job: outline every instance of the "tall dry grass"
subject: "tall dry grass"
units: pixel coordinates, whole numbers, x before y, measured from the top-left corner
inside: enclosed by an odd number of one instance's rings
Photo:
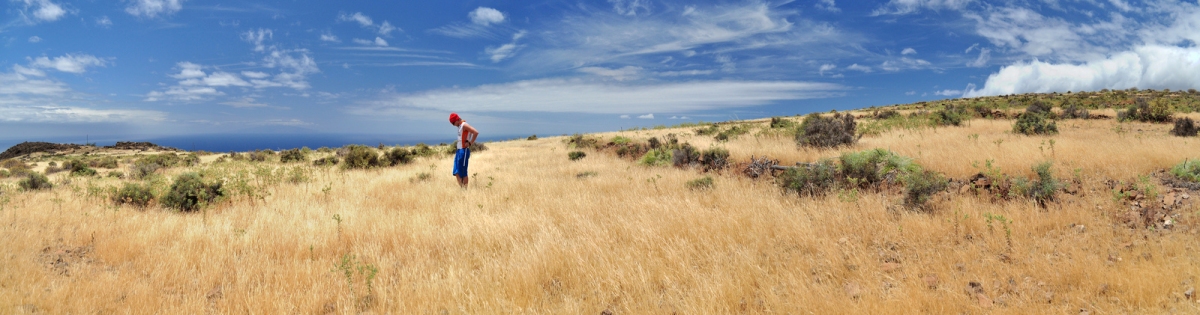
[[[1006,173],[1026,172],[1036,161],[1054,160],[1061,176],[1078,167],[1087,175],[1083,195],[1069,196],[1046,210],[1022,200],[996,203],[968,195],[940,195],[931,214],[903,210],[899,195],[864,192],[808,198],[783,193],[769,180],[753,181],[729,173],[717,176],[714,190],[691,191],[684,183],[701,176],[692,170],[644,167],[597,151],[573,163],[560,137],[495,143],[472,158],[472,188],[461,191],[450,176],[450,158],[424,159],[403,167],[361,171],[316,169],[310,183],[272,185],[261,200],[234,199],[199,213],[112,206],[98,197],[88,197],[88,186],[116,185],[115,179],[78,179],[47,192],[3,193],[9,200],[0,211],[0,312],[97,313],[404,313],[427,314],[492,313],[816,313],[1079,313],[1200,313],[1200,306],[1183,295],[1200,276],[1196,205],[1186,208],[1173,231],[1132,230],[1116,223],[1116,213],[1127,209],[1114,201],[1099,178],[1127,179],[1200,155],[1194,141],[1160,136],[1157,125],[1126,125],[1131,131],[1118,135],[1112,122],[1065,122],[1058,137],[1010,136],[1011,123],[976,120],[966,127],[890,132],[838,151],[799,150],[790,138],[745,136],[727,143],[710,143],[711,137],[682,136],[700,148],[716,145],[728,148],[737,160],[764,154],[793,163],[873,147],[888,148],[955,178],[973,174],[972,162],[993,159]],[[638,139],[688,130],[657,130],[621,133]],[[350,282],[338,266],[352,255]],[[969,290],[971,281],[980,283],[986,302]],[[1041,141],[1055,139],[1054,152],[1037,149]],[[367,294],[366,277],[371,266],[378,270]],[[424,171],[435,175],[428,181],[417,180]],[[1012,223],[986,219],[1001,215]]]

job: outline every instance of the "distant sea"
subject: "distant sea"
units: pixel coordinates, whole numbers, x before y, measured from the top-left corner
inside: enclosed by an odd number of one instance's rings
[[[0,152],[16,144],[27,141],[34,141],[83,144],[88,141],[102,147],[112,145],[118,141],[149,142],[162,146],[176,148],[189,151],[201,150],[213,152],[247,151],[264,149],[279,150],[306,147],[313,149],[324,147],[336,148],[351,144],[374,146],[382,144],[390,146],[397,145],[414,145],[420,143],[435,145],[454,141],[454,134],[442,137],[428,136],[367,135],[304,134],[206,134],[162,137],[104,138],[83,138],[13,139],[0,139]],[[517,136],[496,136],[492,137],[481,137],[479,141],[491,141],[512,139]]]

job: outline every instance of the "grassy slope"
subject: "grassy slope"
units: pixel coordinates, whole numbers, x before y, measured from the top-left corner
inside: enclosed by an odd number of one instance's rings
[[[1167,136],[1164,125],[1124,124],[1129,132],[1116,133],[1113,121],[1061,121],[1058,137],[1025,137],[1010,134],[1011,121],[973,120],[965,127],[892,131],[838,151],[798,150],[790,137],[745,135],[724,145],[739,162],[763,153],[786,162],[808,161],[846,151],[883,147],[911,157],[928,168],[958,179],[978,172],[971,162],[993,159],[1005,173],[1026,176],[1034,163],[1052,159],[1061,178],[1080,168],[1084,192],[1042,210],[1026,199],[996,203],[966,194],[944,194],[933,200],[937,210],[930,214],[901,211],[899,195],[861,192],[853,201],[837,195],[808,199],[784,194],[769,180],[754,181],[730,174],[716,176],[715,190],[690,192],[683,183],[701,176],[692,170],[643,167],[598,151],[577,162],[568,161],[562,137],[495,143],[472,159],[473,188],[459,190],[450,176],[451,158],[423,159],[406,166],[367,171],[314,170],[310,183],[271,185],[261,200],[238,198],[196,214],[112,206],[101,197],[88,197],[88,186],[118,185],[115,179],[78,179],[47,192],[2,193],[9,201],[0,212],[0,312],[90,313],[94,312],[233,313],[339,313],[359,310],[393,313],[612,313],[1009,313],[1126,313],[1199,312],[1198,303],[1184,300],[1183,291],[1196,285],[1200,262],[1196,241],[1200,216],[1194,203],[1182,211],[1175,229],[1167,231],[1133,230],[1116,223],[1116,215],[1128,207],[1114,201],[1105,180],[1127,181],[1200,155],[1196,140]],[[349,254],[358,265],[378,268],[367,299],[366,275],[352,268],[350,285],[337,266]],[[619,133],[636,139],[691,130],[667,129]],[[706,149],[712,137],[684,136],[680,139]],[[999,214],[1011,220],[1009,238],[1003,225],[984,218]],[[970,282],[980,282],[986,301],[968,292]],[[413,181],[423,171],[434,175],[430,181]],[[596,172],[595,177],[577,178],[581,172]],[[1044,148],[1054,138],[1054,151]]]

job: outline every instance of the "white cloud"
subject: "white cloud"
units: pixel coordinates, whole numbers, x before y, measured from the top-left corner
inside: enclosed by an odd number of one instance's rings
[[[159,15],[171,15],[181,10],[183,0],[129,0],[130,4],[126,7],[125,11],[130,14],[138,17],[153,18]]]
[[[42,68],[54,69],[59,71],[79,74],[85,72],[87,67],[100,66],[102,67],[106,65],[106,61],[91,55],[83,54],[79,55],[67,54],[59,57],[51,58],[44,56],[32,59],[31,66]]]
[[[654,119],[654,114],[652,113],[647,114],[638,116],[636,117],[639,119]]]
[[[632,117],[629,115],[620,115],[619,118],[624,119],[629,119]]]
[[[669,71],[655,72],[654,74],[658,76],[665,77],[693,76],[706,75],[710,75],[714,73],[714,70],[685,70],[683,71]]]
[[[905,57],[897,59],[884,61],[878,68],[888,71],[897,71],[911,69],[921,69],[930,67],[932,64],[926,60],[920,59],[916,59]]]
[[[269,107],[269,105],[264,104],[260,103],[256,103],[254,98],[248,97],[235,100],[226,102],[221,102],[220,104],[229,106],[237,108],[254,108]]]
[[[916,94],[916,92],[914,91],[907,91],[909,92],[905,92],[905,95],[911,96]]]
[[[399,29],[393,26],[387,21],[386,20],[380,24],[378,30],[379,34],[386,36],[390,34],[390,33]]]
[[[485,26],[502,23],[506,18],[504,14],[496,9],[485,7],[478,7],[467,15],[473,23]]]
[[[917,53],[914,48],[909,47],[902,50],[901,55],[906,55],[915,54]]]
[[[359,39],[352,39],[353,42],[357,44],[369,46],[377,46],[384,47],[388,46],[387,41],[379,37],[376,37],[375,40]]]
[[[43,77],[46,75],[41,70],[22,67],[18,65],[14,65],[12,72],[0,72],[0,95],[56,95],[69,91],[62,83],[47,79],[35,78],[30,77]]]
[[[837,8],[834,0],[818,0],[815,7],[832,12],[840,12],[840,8]]]
[[[343,13],[338,16],[338,21],[349,21],[356,22],[364,27],[370,27],[374,24],[373,20],[369,17],[365,15],[360,12],[356,12],[349,15]]]
[[[967,66],[972,67],[985,67],[990,59],[990,49],[986,48],[981,48],[980,53],[976,60],[971,62],[967,63]]]
[[[383,39],[379,37],[376,37],[374,41],[374,44],[378,46],[388,46],[388,43]]]
[[[489,47],[485,48],[485,53],[489,55],[489,59],[494,63],[499,62],[512,56],[523,46],[516,43],[526,35],[526,31],[521,31],[513,35],[512,42],[496,47]]]
[[[830,71],[836,69],[836,65],[830,64],[824,64],[819,67],[819,74],[823,76],[824,76],[826,71]]]
[[[1092,91],[1103,89],[1125,89],[1133,87],[1141,88],[1162,89],[1168,88],[1177,90],[1193,88],[1200,89],[1200,47],[1186,47],[1155,45],[1144,45],[1122,53],[1115,54],[1109,57],[1076,64],[1043,62],[1036,59],[1030,62],[1021,62],[1001,68],[998,72],[990,75],[981,89],[968,89],[964,96],[968,97],[1039,92]]]
[[[878,15],[893,14],[900,15],[914,13],[922,9],[939,10],[947,9],[950,10],[959,10],[964,8],[975,0],[890,0],[889,2],[873,11],[872,15]]]
[[[254,52],[261,52],[266,50],[266,47],[263,43],[264,41],[273,37],[273,31],[269,29],[259,29],[257,30],[253,30],[247,31],[241,34],[241,39],[248,42],[254,44]]]
[[[28,42],[33,43],[37,43],[42,41],[42,39],[40,37],[36,36],[31,36],[28,40]]]
[[[445,89],[393,96],[354,111],[359,114],[370,115],[407,112],[417,110],[452,110],[478,112],[537,112],[615,114],[635,112],[686,112],[737,108],[769,104],[777,101],[820,98],[842,95],[843,86],[837,84],[789,81],[696,81],[672,83],[650,83],[642,82],[628,83],[575,79],[540,79],[501,84],[487,85],[466,89]]]
[[[165,100],[192,101],[203,100],[213,96],[224,95],[224,93],[218,91],[214,88],[210,87],[195,87],[173,86],[164,91],[153,91],[147,94],[145,101],[151,102]]]
[[[25,3],[22,12],[23,18],[26,10],[32,9],[31,15],[33,16],[34,20],[30,21],[26,16],[25,18],[27,22],[32,24],[41,21],[49,22],[58,20],[69,12],[60,5],[48,0],[13,0]]]
[[[337,36],[330,34],[321,34],[319,38],[320,38],[321,41],[336,42],[340,42],[340,41]]]
[[[247,78],[256,79],[261,79],[269,77],[269,74],[263,72],[249,71],[244,71],[240,73]]]
[[[95,19],[96,26],[97,25],[103,27],[109,27],[113,25],[113,24],[110,18],[106,16],[102,16],[100,17]]]
[[[642,69],[641,67],[629,66],[613,69],[598,67],[585,67],[578,69],[578,71],[598,76],[611,78],[618,81],[630,80],[640,78]]]
[[[43,123],[47,122],[62,123],[134,123],[160,122],[166,120],[166,113],[157,111],[112,109],[97,109],[73,106],[47,105],[43,104],[35,105],[20,105],[24,100],[10,100],[0,96],[0,121],[15,122],[24,122]],[[38,102],[46,102],[44,99]]]
[[[873,71],[872,70],[869,66],[866,66],[860,65],[856,63],[849,66],[846,68],[850,70],[860,71],[865,73],[869,73]]]
[[[638,15],[639,11],[648,15],[651,9],[649,0],[608,0],[613,6],[614,11],[622,15],[633,16]]]
[[[963,95],[963,91],[961,90],[951,90],[947,89],[945,90],[937,91],[933,94],[940,96],[959,96]]]
[[[1122,0],[1109,0],[1109,1],[1113,6],[1122,11],[1130,11],[1134,9],[1131,5]]]
[[[27,76],[32,76],[41,77],[45,76],[45,72],[39,69],[33,68],[27,68],[20,65],[13,65],[13,72],[20,75]]]
[[[190,79],[201,78],[207,75],[202,71],[202,66],[200,65],[184,61],[176,64],[181,69],[179,74],[171,75],[171,77],[179,79]]]

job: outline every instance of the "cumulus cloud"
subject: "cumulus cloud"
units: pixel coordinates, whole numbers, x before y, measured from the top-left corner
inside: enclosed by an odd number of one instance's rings
[[[654,114],[652,113],[648,113],[650,114],[641,115],[636,118],[643,119],[654,119]]]
[[[55,21],[68,13],[68,11],[64,9],[59,5],[48,0],[23,0],[26,10],[33,9],[32,16],[38,21]]]
[[[1200,47],[1186,47],[1155,45],[1145,45],[1109,57],[1076,64],[1072,63],[1048,63],[1035,59],[1029,62],[1020,62],[1004,67],[999,71],[989,76],[982,88],[976,89],[968,89],[963,96],[969,97],[1037,92],[1093,91],[1103,89],[1125,89],[1133,87],[1159,89],[1179,89],[1200,88]]]
[[[504,14],[496,9],[485,7],[479,7],[469,13],[468,16],[473,23],[485,26],[502,23],[506,18]]]
[[[128,5],[125,10],[127,13],[137,17],[152,18],[162,15],[171,15],[181,10],[183,0],[130,0]]]
[[[104,60],[91,55],[83,54],[79,55],[67,54],[62,56],[51,58],[44,56],[32,59],[31,66],[42,68],[53,69],[64,72],[73,73],[77,74],[86,72],[86,68],[98,66],[102,67],[107,64]]]
[[[100,17],[95,19],[96,26],[97,25],[103,27],[109,27],[113,25],[113,24],[110,18],[106,16],[102,16]]]
[[[672,112],[676,113],[757,106],[779,101],[831,97],[842,95],[846,87],[837,84],[789,81],[699,81],[668,83],[629,83],[576,79],[539,79],[461,89],[444,89],[392,96],[353,111],[365,115],[389,114],[431,110],[485,112],[528,112],[622,114],[634,112]]]

